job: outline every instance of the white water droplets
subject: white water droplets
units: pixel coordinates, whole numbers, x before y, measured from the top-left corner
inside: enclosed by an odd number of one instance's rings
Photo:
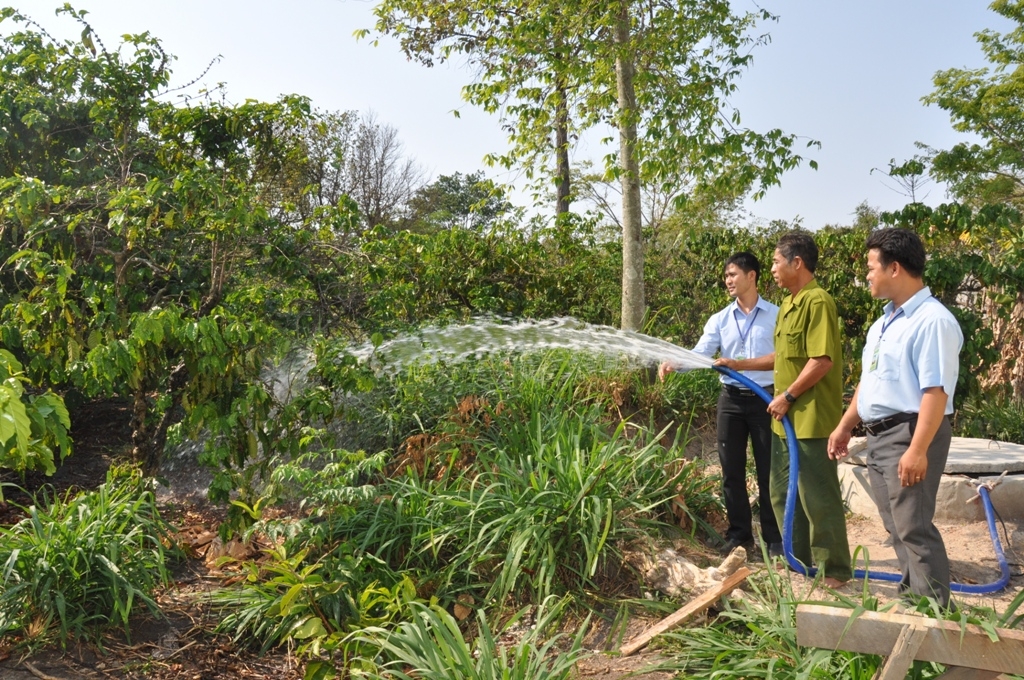
[[[358,360],[380,365],[390,371],[399,371],[408,365],[443,360],[454,362],[477,359],[492,353],[524,353],[551,350],[568,350],[624,360],[635,365],[654,365],[668,360],[681,371],[712,367],[711,359],[665,341],[640,333],[586,323],[567,316],[537,321],[532,320],[508,322],[492,319],[479,319],[467,324],[425,327],[413,333],[398,336],[375,347],[369,343],[348,350]]]

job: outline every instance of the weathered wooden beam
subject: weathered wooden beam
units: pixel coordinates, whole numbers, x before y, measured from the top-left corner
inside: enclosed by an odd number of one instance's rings
[[[936,680],[993,680],[1006,677],[1001,673],[990,671],[960,667],[947,667],[947,669],[942,675],[937,677]]]
[[[888,657],[883,665],[875,675],[875,680],[905,680],[907,674],[925,637],[925,629],[917,625],[903,627]]]
[[[728,594],[744,581],[751,572],[748,568],[742,567],[730,575],[719,585],[703,593],[689,602],[683,607],[640,635],[622,646],[619,651],[622,656],[628,656],[647,646],[655,637],[682,624],[688,619],[708,608],[724,595]]]
[[[797,607],[797,640],[800,645],[887,656],[892,652],[898,637],[905,626],[920,626],[924,631],[924,636],[914,658],[938,663],[1000,673],[1019,673],[1024,667],[1024,631],[998,628],[999,642],[993,642],[984,630],[974,625],[966,625],[962,631],[959,623],[902,614],[863,612],[852,621],[852,610],[828,606],[803,604]]]

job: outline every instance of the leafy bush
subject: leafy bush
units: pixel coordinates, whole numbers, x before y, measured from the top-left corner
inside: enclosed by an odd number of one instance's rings
[[[979,394],[968,399],[956,415],[956,428],[958,436],[973,437],[1024,444],[1024,402],[1020,402],[998,395],[985,395]]]
[[[169,583],[165,543],[169,543],[168,525],[160,517],[152,490],[138,477],[119,478],[111,476],[96,490],[70,497],[42,498],[22,509],[27,517],[12,527],[0,528],[0,634],[19,634],[34,638],[55,629],[64,644],[70,635],[98,631],[111,624],[119,625],[130,635],[129,618],[140,603],[157,616],[161,611],[152,596],[155,590]]]
[[[0,467],[10,468],[16,471],[39,470],[51,476],[56,470],[54,449],[59,449],[61,460],[71,453],[71,442],[69,436],[70,420],[62,398],[49,391],[43,394],[25,394],[25,386],[29,383],[22,371],[22,366],[10,352],[0,349]]]
[[[361,553],[372,554],[397,571],[424,575],[418,588],[449,596],[469,589],[488,601],[501,603],[511,593],[527,592],[536,597],[592,585],[600,567],[615,567],[618,544],[646,537],[648,530],[669,517],[669,502],[687,488],[700,490],[687,499],[688,512],[698,514],[715,500],[696,463],[676,462],[674,449],[664,449],[657,441],[629,440],[622,425],[609,434],[593,412],[588,419],[564,413],[534,413],[528,421],[514,425],[505,422],[493,441],[477,441],[472,468],[456,472],[451,464],[437,479],[409,468],[404,474],[379,482],[372,493],[351,493],[346,510],[323,510],[323,522],[310,522],[293,540],[296,548],[309,542],[351,545]],[[460,451],[453,447],[449,461]]]
[[[282,644],[296,646],[297,654],[317,656],[323,652],[332,653],[343,647],[350,632],[371,626],[380,626],[400,616],[404,605],[415,598],[416,590],[409,579],[392,576],[393,587],[381,586],[372,578],[388,570],[369,555],[354,555],[343,545],[317,560],[307,560],[308,550],[291,555],[281,546],[267,552],[267,559],[259,563],[247,563],[247,579],[240,588],[226,589],[214,594],[213,601],[222,607],[224,615],[215,630],[230,634],[236,642],[259,643],[263,652]]]

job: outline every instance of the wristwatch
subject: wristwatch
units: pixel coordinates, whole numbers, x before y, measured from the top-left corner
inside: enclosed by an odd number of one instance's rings
[[[796,402],[797,398],[795,397],[786,390],[783,394],[787,402],[791,403],[791,404]]]

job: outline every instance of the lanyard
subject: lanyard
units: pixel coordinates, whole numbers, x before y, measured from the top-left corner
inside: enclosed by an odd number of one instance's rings
[[[880,348],[885,332],[900,315],[905,313],[902,306],[897,310],[891,314],[888,321],[883,320],[880,334],[878,340],[875,345],[870,366],[868,370],[873,373],[877,368],[879,359]]]
[[[881,342],[885,332],[900,315],[905,312],[902,306],[897,310],[891,314],[888,321],[883,320],[883,322],[879,338],[879,342]]]
[[[752,326],[760,310],[760,307],[755,307],[753,314],[748,315],[745,326],[742,330],[734,312],[733,319],[742,345],[746,349],[746,341],[749,336]]]

